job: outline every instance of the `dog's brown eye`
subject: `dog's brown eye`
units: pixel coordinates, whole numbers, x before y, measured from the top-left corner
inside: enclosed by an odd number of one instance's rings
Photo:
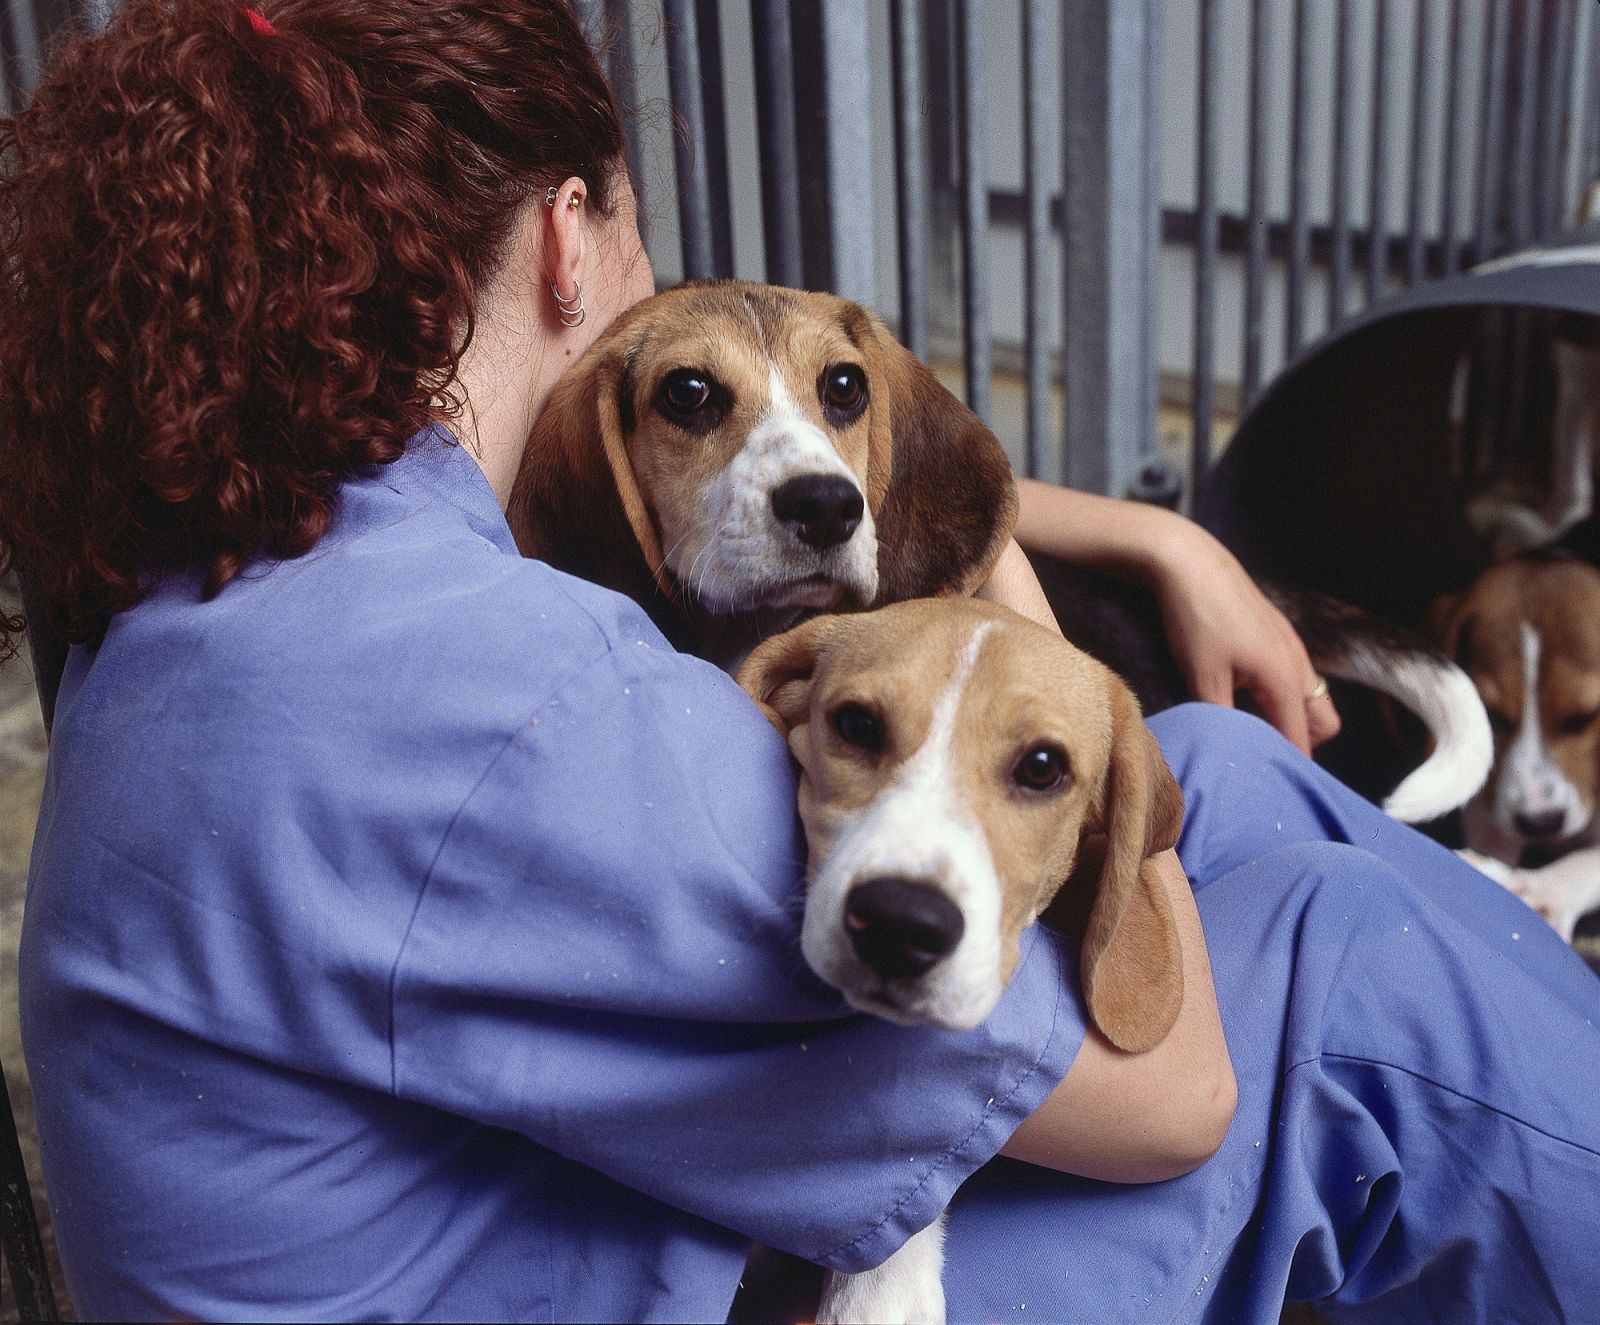
[[[1580,734],[1593,725],[1600,716],[1600,708],[1570,715],[1560,722],[1559,729],[1564,734],[1573,735]]]
[[[692,414],[705,407],[710,401],[712,392],[710,383],[705,375],[695,370],[677,370],[666,377],[661,388],[661,399],[672,411],[682,414]]]
[[[867,393],[865,377],[860,368],[851,363],[832,366],[823,374],[820,392],[823,404],[831,419],[837,423],[849,422],[859,415],[866,403]]]
[[[1514,729],[1514,725],[1508,716],[1496,708],[1487,708],[1486,712],[1493,730],[1502,734],[1510,734]]]
[[[835,710],[832,716],[832,724],[836,732],[846,743],[872,753],[881,753],[885,744],[884,728],[879,717],[863,705],[856,703],[845,703]]]
[[[1070,779],[1070,773],[1067,757],[1063,751],[1051,745],[1040,745],[1029,750],[1023,755],[1014,768],[1012,776],[1017,785],[1031,792],[1047,792],[1059,789]]]

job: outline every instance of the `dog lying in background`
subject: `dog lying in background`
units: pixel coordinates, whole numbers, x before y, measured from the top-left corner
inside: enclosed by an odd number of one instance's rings
[[[535,425],[507,512],[523,553],[628,594],[644,605],[670,641],[733,670],[755,644],[818,611],[856,611],[910,598],[968,594],[984,582],[1010,536],[1017,502],[1008,460],[994,435],[863,308],[835,296],[736,282],[688,283],[641,302],[621,315],[562,379]],[[1430,726],[1434,752],[1392,795],[1387,806],[1414,822],[1438,816],[1471,796],[1489,766],[1490,736],[1473,688],[1455,667],[1433,650],[1400,654],[1370,619],[1347,614],[1313,620],[1303,596],[1285,602],[1319,672],[1387,689]],[[1055,595],[1057,614],[1075,624],[1074,604]],[[1119,671],[1131,658],[1114,652],[1103,659]],[[1157,634],[1146,647],[1165,650]]]
[[[968,598],[912,601],[864,614],[820,616],[755,648],[738,679],[785,735],[801,771],[799,802],[810,854],[801,947],[810,966],[857,1007],[897,1022],[970,1029],[990,1015],[1019,963],[1019,940],[1069,879],[1085,834],[1104,834],[1108,846],[1092,896],[1081,952],[1082,987],[1093,1022],[1118,1047],[1136,1053],[1160,1043],[1175,1022],[1184,996],[1181,954],[1175,920],[1150,858],[1176,844],[1183,800],[1131,693],[1110,671],[1053,633],[1001,607]],[[856,1275],[828,1274],[817,1320],[862,1322],[943,1321],[942,1218],[875,1269]]]
[[[1465,843],[1475,863],[1528,901],[1570,942],[1579,918],[1600,906],[1600,569],[1574,558],[1548,553],[1527,555],[1489,568],[1464,594],[1438,602],[1433,612],[1441,644],[1454,655],[1480,691],[1494,731],[1495,760],[1485,787],[1466,805],[1462,820]]]

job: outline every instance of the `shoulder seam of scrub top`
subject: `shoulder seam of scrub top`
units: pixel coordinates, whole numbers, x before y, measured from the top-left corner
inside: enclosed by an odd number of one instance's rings
[[[414,924],[426,897],[439,859],[449,842],[459,818],[509,749],[513,748],[528,722],[528,717],[520,717],[509,725],[509,729],[453,812],[439,839],[414,898],[413,905],[389,973],[387,995],[387,1037],[390,1062],[390,1095],[403,1099],[399,1092],[395,1037],[395,1003],[399,973],[405,957]],[[615,645],[600,631],[604,646],[599,653],[586,659],[541,695],[539,702],[529,712],[536,715],[552,695],[557,695],[584,676],[596,663],[615,654]]]

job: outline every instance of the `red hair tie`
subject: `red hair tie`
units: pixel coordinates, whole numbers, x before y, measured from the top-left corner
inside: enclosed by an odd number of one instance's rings
[[[249,8],[244,11],[254,31],[260,35],[269,36],[277,36],[277,31],[267,18],[258,10],[253,8]]]

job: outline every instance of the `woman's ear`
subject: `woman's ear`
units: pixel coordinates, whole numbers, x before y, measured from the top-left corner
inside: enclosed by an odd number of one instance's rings
[[[855,305],[845,305],[845,324],[868,360],[870,409],[867,493],[878,535],[879,604],[911,598],[970,593],[985,581],[1008,540],[1016,518],[1017,498],[1009,462],[996,436],[888,331],[876,317]]]
[[[559,301],[571,301],[581,297],[580,282],[589,239],[584,207],[588,190],[580,177],[572,176],[539,198],[545,223],[542,229],[542,256],[548,289],[540,294],[555,297],[540,299],[547,318],[560,321]]]
[[[763,641],[747,658],[737,674],[738,684],[750,694],[779,732],[787,737],[793,728],[805,720],[809,710],[817,660],[840,628],[840,617],[819,615],[791,630]]]
[[[1170,1030],[1181,1008],[1184,988],[1181,949],[1175,919],[1152,857],[1176,844],[1182,822],[1183,796],[1129,691],[1118,682],[1110,693],[1113,724],[1111,761],[1102,795],[1107,849],[1099,886],[1084,937],[1081,961],[1084,994],[1094,1022],[1114,1045],[1132,1053],[1156,1046]]]

